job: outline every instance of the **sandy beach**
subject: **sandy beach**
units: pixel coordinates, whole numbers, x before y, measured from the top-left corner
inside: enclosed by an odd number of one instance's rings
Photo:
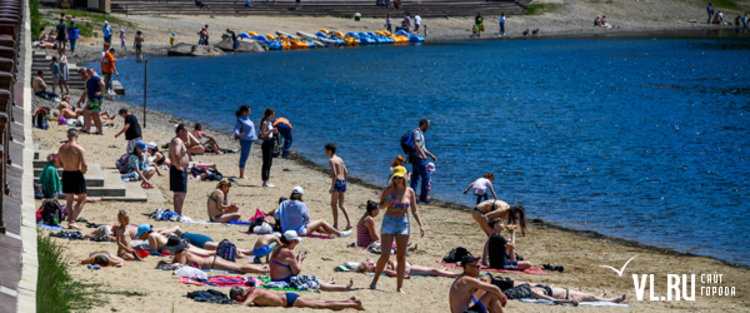
[[[750,268],[709,258],[677,253],[590,232],[564,228],[534,220],[534,212],[528,212],[530,220],[527,236],[518,238],[518,253],[538,267],[546,263],[565,266],[564,273],[552,272],[547,275],[499,274],[513,279],[573,288],[582,285],[584,291],[599,294],[605,289],[610,297],[626,294],[629,308],[550,306],[509,301],[506,311],[561,312],[669,312],[679,310],[694,312],[750,312]],[[354,290],[343,293],[302,292],[302,297],[314,299],[358,297],[369,312],[446,312],[448,308],[448,289],[454,279],[416,277],[405,281],[406,296],[395,291],[396,279],[382,278],[376,291],[366,289],[373,277],[361,274],[333,272],[334,267],[348,261],[358,262],[378,255],[345,247],[355,241],[354,237],[328,240],[308,238],[300,246],[311,253],[303,264],[302,274],[316,275],[322,279],[335,278],[339,284],[354,279]],[[71,275],[88,282],[101,283],[109,304],[96,308],[91,312],[203,312],[213,310],[232,312],[268,312],[272,309],[198,303],[184,297],[187,292],[209,288],[181,284],[172,272],[154,269],[161,257],[150,256],[142,262],[128,262],[124,268],[109,268],[93,271],[77,265],[71,267]],[[306,190],[304,198],[313,219],[331,220],[328,170],[294,154],[288,159],[275,159],[270,180],[277,185],[276,189],[262,189],[259,172],[261,166],[260,147],[255,145],[247,165],[248,180],[230,190],[229,201],[239,203],[245,220],[258,208],[266,212],[276,206],[279,197],[289,195],[293,186],[300,185]],[[419,244],[419,249],[407,259],[414,264],[443,268],[436,262],[454,247],[462,246],[479,255],[486,239],[466,207],[436,201],[430,205],[419,205],[426,232],[425,237],[412,236],[411,241]],[[154,177],[157,192],[149,194],[148,203],[105,202],[86,205],[81,215],[91,222],[100,223],[115,220],[118,209],[128,210],[134,224],[150,223],[157,227],[179,225],[183,230],[207,235],[218,241],[227,238],[241,248],[252,248],[257,236],[244,234],[247,227],[156,222],[143,215],[160,208],[172,208],[168,177]],[[654,274],[654,295],[665,297],[667,274],[695,274],[696,301],[648,301],[649,291],[647,287],[644,301],[636,300],[632,274]],[[126,140],[112,138],[122,125],[122,119],[117,118],[117,129],[105,129],[105,136],[81,135],[79,142],[87,151],[88,163],[101,165],[102,169],[114,169],[114,160],[123,153]],[[347,204],[354,223],[361,217],[367,200],[377,200],[382,188],[353,179],[347,192]],[[215,183],[190,180],[184,213],[194,219],[207,220],[206,208],[207,194],[215,188]],[[171,116],[149,111],[148,127],[144,129],[144,141],[165,144],[174,136],[172,125],[181,121]],[[54,239],[67,246],[67,257],[78,259],[98,250],[116,253],[116,244]],[[67,127],[52,125],[49,130],[34,129],[34,140],[45,150],[55,150],[65,138]],[[237,176],[237,154],[206,154],[193,157],[203,162],[216,163],[225,176]],[[700,296],[701,287],[735,287],[735,296]],[[114,112],[125,106],[141,119],[142,111],[126,104],[106,99],[104,109]],[[239,148],[238,144],[229,135],[210,131],[225,148]],[[701,283],[700,274],[722,274],[721,284]],[[629,259],[637,255],[621,277],[600,264],[619,268]],[[52,104],[34,96],[34,107]],[[260,107],[252,107],[251,119],[258,120]],[[412,234],[418,234],[418,228],[412,222]],[[376,218],[378,230],[383,215]],[[73,92],[74,100],[81,93]],[[229,288],[217,288],[227,293]]]

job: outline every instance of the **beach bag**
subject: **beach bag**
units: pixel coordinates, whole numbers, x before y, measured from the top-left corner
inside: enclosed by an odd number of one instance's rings
[[[249,227],[248,232],[253,233],[254,233],[254,228],[260,226],[262,226],[265,221],[264,217],[262,216],[258,216],[252,220],[252,222]]]
[[[211,181],[219,181],[223,179],[223,174],[217,171],[206,171],[207,174],[206,179],[206,180]]]
[[[56,199],[47,199],[44,200],[40,209],[41,221],[42,222],[47,225],[54,226],[59,225],[61,220],[63,220],[64,216],[62,209],[60,205]]]
[[[501,289],[503,292],[510,289],[514,288],[514,281],[508,277],[507,276],[504,280],[502,277],[496,277],[491,280],[491,283]]]
[[[224,259],[232,262],[236,262],[236,246],[226,239],[224,239],[218,244],[217,249],[216,255]]]
[[[121,174],[125,174],[128,173],[128,159],[130,154],[126,153],[116,160],[115,165]]]
[[[446,263],[456,263],[460,262],[463,257],[467,255],[471,255],[471,253],[465,248],[461,247],[457,247],[448,252],[441,262]]]
[[[41,185],[36,183],[34,183],[34,198],[37,199],[43,199],[44,197],[43,189]]]
[[[46,118],[48,110],[47,108],[40,108],[35,112],[34,116],[33,125],[38,128],[44,129],[45,130],[49,128],[49,125]]]
[[[406,155],[410,157],[416,153],[416,149],[414,145],[413,130],[407,133],[401,137],[400,142],[403,151]]]
[[[531,298],[532,296],[532,292],[529,284],[524,284],[517,287],[510,288],[506,290],[503,292],[509,300],[510,299],[518,299]]]

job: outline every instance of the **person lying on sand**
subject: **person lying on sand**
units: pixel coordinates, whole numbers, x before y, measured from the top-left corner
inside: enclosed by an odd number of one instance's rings
[[[206,258],[188,251],[188,244],[180,242],[178,245],[166,245],[162,247],[163,250],[167,250],[174,255],[172,262],[172,264],[181,264],[186,265],[193,264],[197,264],[200,269],[211,269],[231,271],[239,273],[268,273],[269,269],[268,266],[262,266],[251,264],[241,264],[229,261],[215,255],[211,257]],[[161,260],[158,264],[160,266],[168,263],[162,259]]]
[[[302,263],[307,256],[307,251],[295,256],[293,250],[298,244],[302,240],[294,230],[288,230],[280,238],[281,245],[275,248],[270,257],[270,277],[273,282],[282,282],[286,283],[293,288],[302,290],[318,288],[323,291],[349,291],[353,284],[353,279],[346,285],[336,285],[334,280],[328,283],[319,281],[315,276],[300,275]]]
[[[127,224],[127,228],[132,240],[145,240],[148,238],[148,234],[144,235],[142,232],[139,236],[135,236],[140,233],[142,229],[149,234],[153,232],[163,234],[168,234],[173,233],[177,235],[183,234],[183,232],[179,226],[175,226],[168,228],[164,228],[152,229],[152,226],[148,224],[139,225],[135,224]],[[116,229],[120,227],[120,223],[117,221],[110,221],[100,224],[96,230],[88,234],[84,235],[86,239],[98,236],[101,237],[106,237],[112,241],[116,241],[110,238],[115,238],[112,236],[112,229]],[[109,229],[108,233],[105,229]],[[110,236],[102,236],[108,234]]]
[[[474,312],[479,313],[501,313],[507,302],[507,298],[497,286],[476,279],[480,272],[479,258],[476,258],[470,255],[465,255],[460,262],[463,267],[463,273],[454,281],[449,290],[449,300],[451,312],[456,313]]]
[[[287,307],[320,309],[339,310],[350,308],[360,310],[364,310],[361,301],[353,297],[347,299],[335,300],[312,300],[301,298],[295,293],[288,293],[282,294],[256,287],[252,287],[245,289],[238,287],[233,287],[230,291],[230,298],[246,307],[254,304],[259,307]]]
[[[424,266],[414,265],[408,262],[406,262],[404,277],[408,279],[412,275],[438,276],[441,277],[457,277],[461,275],[460,273],[454,273],[446,270],[442,270]],[[375,273],[376,262],[371,259],[367,259],[359,265],[356,270],[363,273]],[[390,277],[396,277],[397,275],[396,268],[398,263],[389,260],[383,272]]]
[[[111,256],[110,254],[105,251],[99,251],[92,253],[89,257],[84,259],[71,261],[70,264],[88,264],[99,265],[103,267],[111,266],[116,267],[122,267],[125,263],[123,259],[115,256]]]
[[[202,144],[204,151],[208,150],[209,146],[213,151],[213,152],[219,155],[223,154],[215,138],[203,132],[202,131],[202,126],[200,123],[196,123],[193,131],[190,132],[193,136],[199,142],[204,138],[208,138],[208,141]]]
[[[57,117],[61,115],[67,119],[72,119],[77,118],[83,115],[83,110],[79,108],[72,108],[67,101],[61,101],[58,107],[59,112],[56,116],[53,112],[53,115]],[[107,122],[105,122],[104,126],[114,126],[112,120],[114,120],[114,116],[107,111],[101,113],[102,117],[109,120],[111,120]]]
[[[582,287],[580,286],[572,289],[559,287],[555,287],[554,284],[547,285],[530,283],[531,282],[519,281],[515,280],[513,283],[513,288],[530,288],[531,294],[525,298],[533,299],[538,299],[552,301],[559,304],[569,303],[578,306],[580,302],[603,302],[620,303],[625,301],[627,297],[625,293],[619,297],[613,298],[604,298],[607,294],[607,290],[603,290],[602,294],[597,296],[593,294],[582,292]]]
[[[149,244],[149,248],[152,255],[160,255],[159,251],[163,250],[162,247],[167,246],[175,246],[180,243],[180,237],[172,236],[168,237],[160,233],[149,233],[147,239]],[[188,251],[195,254],[205,256],[211,256],[216,254],[216,248],[212,249],[197,247],[188,242]],[[236,250],[238,257],[244,257],[248,255],[252,255],[252,251],[238,248]]]
[[[223,178],[217,185],[215,189],[209,194],[207,202],[207,209],[209,220],[210,222],[219,223],[227,223],[233,220],[239,220],[242,215],[238,212],[240,208],[237,203],[228,203],[228,194],[233,183],[226,178]]]

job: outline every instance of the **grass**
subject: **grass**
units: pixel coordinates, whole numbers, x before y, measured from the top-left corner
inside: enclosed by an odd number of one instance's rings
[[[51,24],[44,21],[42,15],[39,11],[40,3],[36,0],[30,0],[29,5],[30,9],[30,13],[32,33],[32,39],[38,38],[40,34],[40,30],[42,27],[51,26]]]
[[[553,4],[547,3],[549,4],[541,3],[535,3],[530,6],[527,10],[527,15],[541,15],[545,13],[554,11],[555,10],[561,6],[561,4]]]
[[[84,283],[73,279],[68,272],[69,265],[63,255],[64,247],[54,242],[50,238],[41,235],[37,236],[38,246],[38,256],[39,264],[37,288],[37,312],[61,313],[74,311],[79,312],[86,311],[92,308],[106,304],[106,300],[101,295],[99,288],[101,284]]]
[[[138,25],[132,22],[121,19],[111,15],[107,15],[99,13],[76,10],[51,10],[46,12],[41,22],[46,25],[57,25],[59,21],[60,12],[61,13],[78,17],[85,17],[89,18],[89,21],[81,21],[77,20],[75,23],[79,30],[79,35],[85,37],[97,37],[100,35],[104,21],[108,21],[113,30],[113,36],[116,36],[120,32],[116,32],[118,28],[124,28],[135,29]],[[30,0],[34,2],[38,0]]]

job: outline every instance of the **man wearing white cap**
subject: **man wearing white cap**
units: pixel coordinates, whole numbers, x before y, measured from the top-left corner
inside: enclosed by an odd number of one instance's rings
[[[303,191],[302,187],[296,185],[293,190],[289,200],[284,201],[279,205],[279,209],[274,213],[276,219],[280,221],[281,225],[283,231],[287,231],[292,230],[301,235],[308,235],[317,232],[327,235],[332,235],[338,237],[346,237],[350,235],[352,231],[340,231],[334,228],[323,219],[315,220],[311,221],[305,204],[302,199]]]
[[[111,27],[108,22],[109,21],[104,21],[103,31],[103,35],[105,43],[111,43],[112,31]]]

